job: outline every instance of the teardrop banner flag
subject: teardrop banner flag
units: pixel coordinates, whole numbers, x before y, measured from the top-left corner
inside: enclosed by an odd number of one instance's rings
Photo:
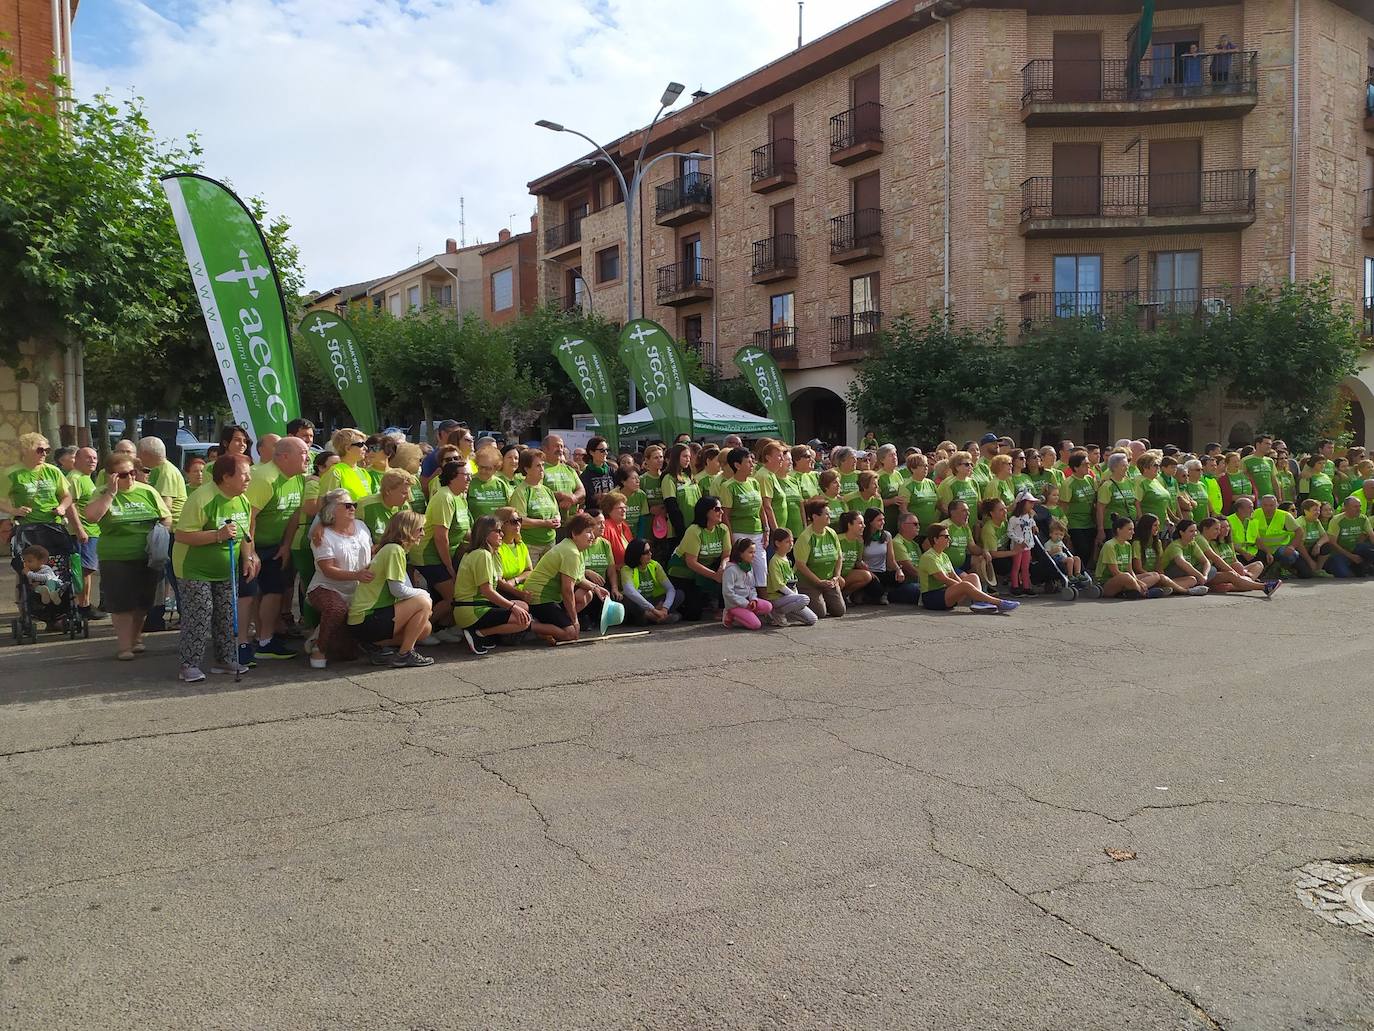
[[[612,455],[618,454],[618,421],[613,380],[603,355],[592,342],[569,335],[559,337],[553,348],[555,356],[596,418],[600,434],[606,438]]]
[[[620,332],[620,355],[639,389],[662,440],[670,445],[679,434],[693,435],[693,415],[689,384],[684,363],[672,339],[660,325],[648,319],[636,319],[629,322]]]
[[[795,445],[795,424],[792,417],[786,386],[781,372],[773,356],[763,349],[749,344],[734,354],[734,362],[751,386],[770,419],[776,423],[782,440]]]
[[[378,431],[378,418],[373,390],[365,357],[351,328],[342,316],[318,310],[305,316],[298,329],[297,338],[307,342],[324,375],[333,381],[353,418],[355,426],[363,433],[370,435]]]
[[[248,427],[255,440],[269,432],[285,435],[287,423],[300,415],[299,394],[290,344],[286,310],[274,264],[257,223],[243,202],[222,183],[194,174],[176,174],[160,180],[169,201],[235,421]]]

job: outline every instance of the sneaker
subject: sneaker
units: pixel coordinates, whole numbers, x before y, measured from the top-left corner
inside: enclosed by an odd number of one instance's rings
[[[432,648],[440,645],[441,643],[440,639],[435,635],[431,634],[418,642],[419,645]]]
[[[466,636],[464,630],[456,626],[452,626],[438,631],[433,635],[440,643],[466,643]]]
[[[196,683],[206,680],[206,676],[197,665],[182,665],[180,669],[178,680],[188,683]]]
[[[1267,581],[1264,588],[1264,593],[1267,598],[1271,598],[1278,589],[1283,585],[1284,581],[1280,579]]]
[[[210,672],[217,675],[242,674],[248,672],[251,667],[238,663],[227,666],[216,666],[212,667]]]
[[[890,600],[886,594],[882,594],[876,599],[875,604],[881,606],[886,606],[890,605]]]
[[[391,657],[391,666],[395,668],[411,668],[428,666],[434,663],[434,659],[421,655],[418,651],[412,650],[411,651],[397,654]]]
[[[1156,599],[1166,597],[1171,593],[1167,588],[1159,587],[1151,587],[1146,591],[1145,596],[1148,599]]]
[[[977,602],[970,605],[971,611],[980,614],[993,614],[999,611],[999,606],[996,604],[981,602]]]
[[[391,648],[384,648],[380,649],[374,649],[367,652],[368,661],[373,665],[382,666],[390,666],[396,655],[395,649]]]
[[[1004,613],[1009,613],[1020,607],[1020,603],[1016,601],[1008,599],[1003,599],[998,604],[998,611]]]
[[[270,659],[293,659],[300,653],[286,645],[284,641],[275,637],[266,645],[259,643],[255,646],[254,656]]]
[[[476,634],[469,629],[464,629],[460,630],[462,640],[473,654],[478,655],[484,655],[490,650],[490,646],[478,638]]]
[[[252,643],[243,643],[238,646],[238,663],[246,669],[256,667],[255,652],[255,645]]]
[[[1186,593],[1190,596],[1197,597],[1206,596],[1209,592],[1208,586],[1198,585],[1188,589]]]
[[[788,625],[786,616],[776,611],[770,614],[770,622],[772,626],[782,628]]]
[[[1334,575],[1325,569],[1317,569],[1313,571],[1313,576],[1317,578],[1334,578]]]

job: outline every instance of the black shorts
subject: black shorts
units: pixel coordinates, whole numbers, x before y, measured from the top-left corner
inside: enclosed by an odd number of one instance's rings
[[[506,625],[511,621],[511,610],[506,608],[497,606],[491,608],[466,629],[476,632]]]
[[[423,565],[412,567],[419,572],[423,579],[434,600],[439,600],[438,587],[442,584],[456,579],[442,563]]]
[[[260,562],[260,569],[257,581],[260,593],[264,595],[284,594],[288,587],[287,578],[283,572],[280,553],[281,544],[261,546],[257,552]]]
[[[395,610],[393,605],[371,611],[360,624],[350,624],[347,629],[355,639],[364,643],[371,644],[391,639],[395,636]]]
[[[239,598],[254,598],[259,597],[262,592],[259,579],[256,577],[248,579],[240,575],[237,588],[237,594]]]
[[[554,626],[561,629],[573,626],[573,621],[568,615],[564,605],[560,602],[531,605],[530,611],[532,619],[537,622]]]
[[[926,591],[921,594],[921,606],[929,610],[938,611],[946,611],[952,608],[945,599],[946,588],[942,588]]]

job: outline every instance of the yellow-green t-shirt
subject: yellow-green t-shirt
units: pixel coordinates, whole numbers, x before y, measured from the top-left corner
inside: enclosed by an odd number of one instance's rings
[[[417,565],[435,565],[443,562],[435,545],[434,536],[436,527],[447,527],[449,531],[449,550],[455,554],[464,542],[473,523],[465,498],[453,494],[449,487],[439,487],[433,492],[426,510],[424,535],[410,552],[411,561]]]
[[[1100,552],[1096,569],[1096,573],[1099,580],[1107,579],[1112,575],[1108,568],[1108,562],[1114,563],[1119,573],[1128,573],[1132,571],[1132,559],[1133,555],[1132,542],[1119,540],[1113,537],[1105,541]]]
[[[319,496],[323,496],[333,489],[345,489],[356,503],[374,492],[371,480],[365,469],[350,466],[343,461],[338,461],[329,467],[320,478]]]
[[[795,582],[796,574],[789,559],[783,556],[775,554],[768,564],[767,578],[764,593],[765,598],[769,600],[775,600],[783,594],[785,589]]]
[[[530,519],[550,520],[561,515],[552,489],[543,482],[532,486],[522,481],[516,485],[509,503],[520,514]],[[553,544],[557,531],[551,527],[534,527],[527,524],[522,526],[521,535],[524,541],[536,547],[547,548]]]
[[[582,553],[572,539],[568,538],[558,543],[543,555],[525,582],[525,588],[536,604],[551,603],[561,603],[563,599],[561,577],[565,575],[575,582],[582,580],[585,575],[585,567]]]
[[[406,554],[402,546],[394,542],[384,545],[373,558],[369,568],[373,574],[373,580],[357,585],[349,606],[348,623],[352,625],[360,625],[368,615],[377,610],[393,606],[396,602],[391,594],[388,581],[407,582]]]
[[[495,589],[500,577],[500,570],[497,558],[487,547],[477,547],[467,553],[463,558],[457,571],[454,592],[455,604],[453,610],[455,624],[460,627],[470,627],[493,607],[481,592],[481,586],[487,585]],[[458,604],[461,602],[470,602],[475,604]]]
[[[188,493],[184,477],[181,471],[169,461],[164,460],[159,465],[150,468],[148,475],[148,483],[164,500],[173,520],[178,519]]]
[[[291,517],[300,507],[303,494],[303,475],[285,477],[274,462],[255,466],[245,495],[253,508],[258,511],[255,528],[255,539],[259,547],[270,547],[281,543],[285,528]]]
[[[805,566],[819,580],[831,580],[836,574],[836,563],[841,555],[841,544],[837,533],[833,528],[827,527],[819,534],[809,528],[804,531],[795,544],[794,553],[798,563]]]
[[[947,582],[939,578],[939,574],[954,576],[954,566],[946,552],[938,552],[935,547],[923,552],[917,564],[918,578],[921,592],[945,589]]]
[[[63,497],[72,493],[68,479],[60,468],[44,463],[32,469],[19,465],[10,468],[0,483],[9,505],[14,508],[27,507],[33,510],[28,515],[20,517],[23,522],[36,523],[55,523],[58,519],[55,512]]]
[[[218,529],[231,519],[239,529],[233,546],[237,563],[243,542],[249,535],[251,505],[246,495],[229,498],[212,482],[197,489],[188,496],[176,526],[176,531],[191,532]],[[230,543],[226,541],[193,546],[175,542],[172,555],[174,571],[179,579],[220,582],[232,579],[229,564]]]
[[[101,518],[98,554],[102,561],[127,561],[146,559],[147,540],[149,532],[158,521],[171,517],[163,496],[146,484],[134,483],[126,490],[116,492],[112,497],[106,514]]]
[[[467,492],[467,504],[471,517],[474,521],[482,516],[492,514],[498,509],[509,505],[511,489],[508,483],[498,475],[492,475],[485,483],[478,477],[471,478]]]

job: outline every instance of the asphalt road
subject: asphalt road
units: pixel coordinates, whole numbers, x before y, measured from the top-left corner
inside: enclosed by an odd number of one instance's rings
[[[450,647],[433,668],[400,673],[354,665],[317,673],[290,663],[192,687],[175,682],[174,636],[162,634],[137,664],[114,663],[108,640],[0,649],[0,1021],[4,1029],[662,1028],[1353,1029],[1374,1027],[1374,938],[1320,921],[1295,901],[1296,869],[1315,859],[1374,857],[1370,617],[1374,582],[1289,585],[1278,596],[1064,604],[1039,600],[1009,618],[867,610],[816,628],[754,633],[683,627],[616,642],[510,649],[476,660]]]

